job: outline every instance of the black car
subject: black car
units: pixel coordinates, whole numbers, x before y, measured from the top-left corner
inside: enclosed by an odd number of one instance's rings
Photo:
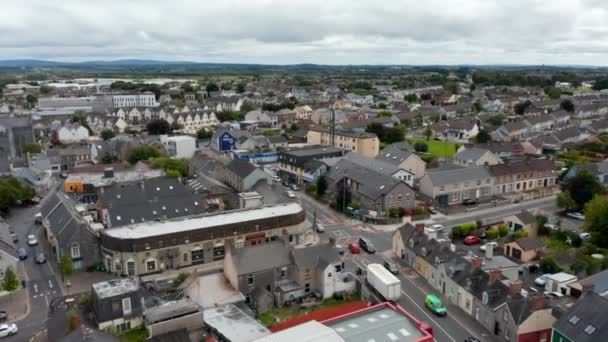
[[[468,198],[470,199],[466,199],[461,203],[465,206],[472,206],[477,204],[479,202],[475,199],[472,199]]]
[[[370,254],[374,254],[376,251],[374,247],[370,241],[365,238],[360,238],[359,241],[359,246],[363,249],[368,253]]]
[[[474,337],[469,337],[465,338],[464,342],[481,342],[480,340]]]
[[[8,316],[7,312],[5,311],[0,311],[0,322],[5,322],[7,320]]]

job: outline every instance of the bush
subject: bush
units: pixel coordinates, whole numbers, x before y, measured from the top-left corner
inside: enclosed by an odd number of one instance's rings
[[[182,272],[181,274],[180,272],[173,283],[173,287],[177,288],[178,287],[190,276],[190,274],[186,272]]]
[[[422,142],[416,142],[414,145],[414,147],[415,151],[420,153],[424,153],[428,152],[428,146],[426,143]]]
[[[486,232],[486,237],[488,240],[492,240],[497,238],[499,236],[499,232],[497,228],[491,228],[493,229],[488,229]]]
[[[315,194],[317,190],[317,185],[315,184],[311,184],[306,188],[306,192],[310,194]]]
[[[465,237],[471,234],[471,230],[472,231],[478,228],[476,223],[464,223],[466,224],[462,224],[459,226],[459,230],[460,236]]]
[[[461,226],[456,226],[452,228],[452,237],[455,238],[462,237],[461,228]]]
[[[419,206],[414,209],[414,215],[418,216],[421,215],[426,215],[428,211],[427,208],[420,206]]]
[[[392,218],[398,218],[400,213],[399,208],[392,207],[394,208],[389,208],[389,216]]]
[[[517,239],[518,239],[529,236],[528,235],[528,232],[527,232],[523,230],[518,230],[518,231],[514,233],[514,238]]]
[[[509,228],[505,225],[503,224],[498,227],[498,233],[500,237],[504,237],[508,235],[509,233]]]
[[[540,267],[542,272],[545,273],[552,273],[550,274],[561,272],[562,270],[552,257],[544,257],[540,262]]]

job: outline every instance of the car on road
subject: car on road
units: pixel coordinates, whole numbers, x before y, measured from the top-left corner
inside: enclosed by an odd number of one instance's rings
[[[540,286],[545,286],[547,279],[547,277],[551,274],[544,274],[538,277],[534,280],[535,285]]]
[[[465,237],[463,241],[465,245],[472,245],[476,244],[481,243],[481,238],[477,236],[472,235],[468,235],[470,236]]]
[[[361,237],[358,242],[359,246],[368,253],[370,254],[374,254],[376,251],[373,245],[368,239]]]
[[[487,237],[487,233],[484,231],[482,231],[478,233],[477,236],[482,239],[485,239]]]
[[[43,223],[43,217],[41,213],[36,213],[34,217],[35,219],[35,223],[39,225]]]
[[[591,240],[591,234],[586,232],[583,232],[578,235],[580,239],[584,242]]]
[[[544,225],[544,227],[552,231],[558,231],[560,229],[557,225],[548,223]]]
[[[348,245],[348,248],[351,254],[359,254],[360,252],[360,246],[356,243],[352,243]]]
[[[345,251],[345,246],[340,244],[336,244],[335,247],[337,250],[339,254],[340,255],[344,255]]]
[[[275,175],[276,176],[272,176],[272,181],[280,183],[278,182],[281,182],[281,178],[280,177]]]
[[[282,184],[284,187],[288,187],[288,189],[290,185],[289,181],[285,180],[281,182],[283,183]]]
[[[17,243],[19,240],[17,234],[13,231],[11,231],[10,234],[11,238],[14,243]]]
[[[425,228],[427,231],[434,232],[438,233],[439,232],[443,231],[444,227],[440,224],[434,224]]]
[[[468,198],[470,199],[466,199],[461,203],[465,206],[472,206],[477,204],[479,202],[475,199],[472,199]]]
[[[468,337],[464,339],[464,342],[480,342],[482,341],[474,337]]]
[[[27,259],[27,252],[24,247],[19,247],[17,251],[18,252],[18,256],[20,260],[24,260]]]
[[[490,241],[492,242],[488,242],[480,246],[480,250],[485,252],[486,251],[488,247],[493,247],[491,248],[496,249],[498,247],[498,243],[494,241]]]
[[[295,199],[296,197],[294,193],[292,191],[288,190],[289,191],[285,191],[285,195],[289,198],[291,199]]]
[[[439,316],[446,316],[447,314],[447,310],[438,296],[434,294],[428,294],[425,299],[425,305],[430,311]]]
[[[35,246],[39,243],[38,242],[34,234],[31,234],[27,236],[27,244],[30,246]]]
[[[428,209],[429,213],[432,214],[437,214],[438,211],[437,211],[435,207],[431,206],[429,206]]]
[[[585,217],[582,213],[578,212],[569,212],[565,215],[567,216],[574,219],[581,220],[585,221]]]
[[[8,319],[8,315],[6,311],[0,311],[0,322],[3,322],[7,320]]]
[[[38,253],[36,257],[36,263],[41,264],[45,263],[46,261],[45,255],[42,253]]]
[[[325,228],[322,224],[318,223],[317,224],[316,222],[315,227],[316,232],[320,233],[324,233],[325,232]]]
[[[0,337],[5,337],[17,334],[18,330],[17,325],[14,323],[11,323],[7,324],[0,324]]]
[[[395,275],[396,275],[399,273],[399,269],[397,265],[393,262],[386,260],[385,259],[383,266],[390,272]]]
[[[290,188],[294,191],[299,191],[300,189],[300,187],[296,184],[291,184]]]

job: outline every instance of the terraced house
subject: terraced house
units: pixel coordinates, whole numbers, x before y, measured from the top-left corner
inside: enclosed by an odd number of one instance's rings
[[[494,195],[511,194],[515,194],[523,199],[530,198],[538,198],[553,195],[557,189],[559,175],[555,164],[552,160],[544,159],[527,159],[522,161],[510,162],[489,166],[489,171],[495,177],[494,186]]]

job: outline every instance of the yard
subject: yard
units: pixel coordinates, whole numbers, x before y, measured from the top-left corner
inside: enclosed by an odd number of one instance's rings
[[[148,338],[148,334],[147,329],[142,326],[131,330],[119,335],[119,338],[121,342],[143,342],[147,340]]]
[[[440,158],[450,157],[456,154],[456,151],[460,145],[456,143],[447,141],[429,140],[430,141],[422,140],[418,140],[412,139],[408,141],[413,147],[416,142],[421,142],[425,143],[428,147],[428,153]]]
[[[317,305],[305,308],[298,304],[281,308],[276,308],[259,315],[259,321],[265,326],[269,327],[278,322],[282,322],[296,318],[310,313],[317,310],[338,306],[347,303],[359,301],[360,299],[358,295],[353,295],[344,300],[332,298],[327,299]]]

